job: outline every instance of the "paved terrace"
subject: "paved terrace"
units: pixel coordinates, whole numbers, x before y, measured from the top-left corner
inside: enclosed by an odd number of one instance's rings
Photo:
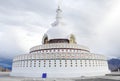
[[[107,76],[92,77],[85,77],[71,78],[48,78],[44,80],[45,79],[37,78],[32,78],[18,77],[13,77],[9,76],[9,72],[0,72],[0,81],[120,81],[120,72],[114,72],[110,74],[105,75]]]

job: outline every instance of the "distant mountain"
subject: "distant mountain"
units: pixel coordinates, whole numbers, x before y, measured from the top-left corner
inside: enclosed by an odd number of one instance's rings
[[[118,71],[118,68],[120,71],[120,59],[119,58],[116,58],[108,60],[109,69],[112,71]]]
[[[5,68],[11,70],[12,68],[12,59],[9,59],[0,57],[0,67]]]

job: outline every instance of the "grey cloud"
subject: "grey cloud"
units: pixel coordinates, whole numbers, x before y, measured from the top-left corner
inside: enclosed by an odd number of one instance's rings
[[[73,29],[74,33],[75,33],[79,43],[85,45],[86,45],[91,48],[92,52],[96,52],[112,56],[119,56],[119,48],[120,43],[119,41],[120,39],[118,35],[119,35],[119,31],[112,29],[114,31],[107,31],[109,28],[110,27],[103,24],[102,23],[102,22],[106,23],[108,22],[104,21],[106,16],[110,13],[111,7],[118,2],[120,1],[118,0],[68,0],[63,0],[62,7],[61,7],[63,11],[63,16],[67,22],[68,26],[74,26],[70,29]],[[12,28],[17,27],[21,28],[23,30],[30,33],[27,33],[28,37],[34,37],[34,35],[41,35],[41,37],[50,26],[51,22],[53,22],[53,21],[55,17],[55,10],[57,7],[57,1],[55,0],[0,0],[0,32],[2,32],[4,37],[0,40],[1,47],[3,50],[0,49],[0,53],[4,53],[9,55],[8,52],[12,55],[11,56],[17,55],[20,51],[20,53],[26,52],[21,49],[21,48],[16,40],[16,36],[12,34],[12,31],[10,31]],[[112,26],[114,26],[119,29],[120,25],[119,23],[112,24]],[[106,31],[102,31],[105,30],[101,28],[105,28]],[[118,22],[117,18],[115,21]],[[119,19],[119,15],[115,17],[118,17]],[[109,33],[114,33],[114,35],[112,34]],[[9,31],[9,33],[6,32]],[[1,39],[1,34],[0,37]],[[99,34],[100,32],[100,36]],[[117,34],[117,38],[116,36]],[[12,49],[11,47],[12,45]]]
[[[47,1],[47,4],[45,0],[34,0],[36,1],[30,0],[5,0],[7,1],[1,0],[0,3],[0,7],[3,8],[5,9],[3,10],[7,10],[10,12],[8,13],[13,13],[14,15],[14,11],[16,13],[18,11],[24,12],[25,11],[31,11],[39,13],[43,14],[41,15],[49,13],[50,15],[51,11],[51,8],[53,10],[54,9],[53,4],[55,5],[55,2],[52,0],[51,1],[52,4],[49,4]]]

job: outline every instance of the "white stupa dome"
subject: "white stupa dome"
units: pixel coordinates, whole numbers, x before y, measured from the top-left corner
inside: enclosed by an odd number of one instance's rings
[[[56,17],[56,21],[53,23],[51,28],[45,33],[48,37],[48,40],[53,39],[68,39],[71,34],[73,34],[70,30],[70,28],[64,23],[62,18],[61,15],[62,10],[58,7],[57,11],[55,12],[57,12]]]
[[[71,33],[67,26],[63,25],[59,25],[56,27],[51,27],[46,33],[47,37],[48,35],[48,40],[53,39],[68,39],[70,34],[71,34]]]

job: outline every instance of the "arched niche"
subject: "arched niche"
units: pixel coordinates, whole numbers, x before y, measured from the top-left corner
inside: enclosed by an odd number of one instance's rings
[[[43,37],[42,43],[44,44],[48,44],[48,36],[45,34]]]

